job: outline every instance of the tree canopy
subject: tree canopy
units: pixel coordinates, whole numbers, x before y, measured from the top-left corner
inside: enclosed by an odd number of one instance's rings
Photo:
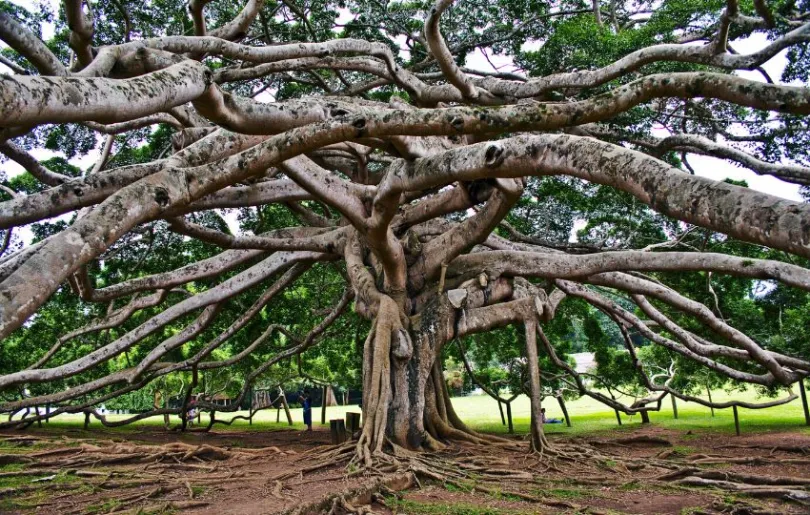
[[[562,391],[591,396],[626,414],[656,409],[665,395],[714,405],[699,395],[708,387],[754,385],[781,403],[796,398],[790,387],[810,374],[810,204],[702,176],[693,156],[707,156],[775,179],[810,198],[810,77],[810,3],[805,0],[526,0],[407,2],[282,0],[278,2],[64,0],[56,13],[46,5],[28,9],[0,0],[0,153],[25,171],[0,177],[2,248],[0,259],[0,412],[53,404],[58,412],[79,412],[134,392],[171,391],[185,400],[177,407],[144,404],[144,412],[122,422],[185,411],[192,392],[226,389],[241,402],[253,386],[272,386],[296,377],[362,387],[365,422],[357,456],[368,465],[386,444],[432,449],[450,440],[484,441],[454,413],[442,369],[446,356],[476,372],[485,387],[530,393],[533,421],[539,420],[541,396]],[[583,375],[567,357],[576,351],[594,351],[598,367]],[[532,446],[545,446],[540,426],[533,424]],[[632,392],[637,402],[621,403],[613,392]],[[780,77],[762,66],[784,61]],[[31,423],[38,415],[4,425]]]

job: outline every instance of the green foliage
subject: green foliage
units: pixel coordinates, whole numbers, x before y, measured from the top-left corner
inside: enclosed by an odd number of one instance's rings
[[[647,46],[675,41],[684,34],[713,32],[726,0],[635,0],[631,2],[603,2],[604,24],[598,25],[586,1],[466,0],[454,3],[441,18],[441,30],[461,66],[472,50],[511,57],[530,77],[600,68]],[[704,230],[693,230],[654,211],[628,193],[573,178],[529,177],[523,196],[505,220],[515,229],[552,247],[640,249],[686,235],[679,250],[722,252],[751,259],[768,258],[808,266],[808,262]],[[401,66],[418,66],[418,72],[437,72],[419,36],[433,1],[369,2],[358,0],[315,0],[304,4],[267,2],[251,29],[251,44],[264,45],[359,37],[387,44]],[[810,356],[810,295],[774,283],[701,273],[656,273],[649,276],[701,303],[769,349],[797,356]],[[810,165],[810,122],[806,117],[783,115],[773,117],[723,102],[703,99],[662,99],[669,116],[665,121],[657,108],[643,104],[609,120],[606,126],[623,135],[644,136],[654,127],[672,127],[713,138],[743,123],[757,138],[743,146],[764,159]],[[594,352],[602,385],[638,394],[644,389],[616,323],[584,302],[568,298],[544,329],[558,355],[565,359],[575,352]],[[89,279],[97,288],[172,270],[216,254],[222,249],[172,233],[165,222],[146,222],[110,247],[98,263],[86,267]],[[284,359],[254,379],[256,388],[285,383],[292,389],[304,389],[324,381],[342,388],[360,387],[362,346],[370,324],[350,309],[299,359]],[[271,324],[278,324],[300,338],[318,324],[343,293],[345,271],[340,263],[317,264],[262,310],[259,316],[213,353],[211,359],[227,359],[245,350]],[[194,33],[185,0],[101,0],[93,3],[95,47],[143,38]],[[106,314],[109,306],[80,301],[65,283],[25,327],[4,341],[0,373],[23,369],[45,354],[60,336]],[[525,340],[521,327],[507,327],[463,340],[476,380],[501,396],[523,391],[526,383]],[[48,169],[73,178],[88,172],[72,163],[102,146],[104,140],[83,124],[41,126],[14,140],[28,150],[47,149],[57,155],[40,163]],[[673,386],[692,393],[736,386],[726,379],[633,333],[629,334],[642,362],[649,367],[678,370]],[[226,217],[236,214],[241,231],[255,234],[301,224],[289,206],[274,204],[193,215],[193,222],[230,234]],[[116,136],[107,169],[152,161],[169,155],[174,127],[161,125]],[[177,333],[199,313],[178,319],[105,365],[60,382],[31,386],[29,394],[50,393],[132,366],[165,338]],[[340,77],[330,71],[286,77],[275,77],[222,87],[247,96],[265,90],[279,100],[301,97],[322,91],[323,84],[340,85]],[[55,12],[47,1],[30,9],[0,0],[0,10],[10,13],[36,34],[44,37],[43,25],[52,24],[53,34],[45,43],[63,63],[69,63],[68,30],[62,7]],[[202,374],[200,389],[237,396],[249,372],[291,344],[289,337],[277,333],[224,374]],[[86,334],[65,342],[48,365],[67,363],[130,331],[184,296],[175,290],[162,304],[140,311],[118,328]],[[226,328],[259,297],[263,284],[223,304],[217,321],[166,359],[181,360],[198,354],[213,337]],[[149,410],[157,393],[175,399],[189,383],[191,374],[177,374],[107,403],[109,409]],[[700,66],[672,62],[646,65],[635,73],[592,90],[553,91],[548,100],[574,101],[647,74],[707,69]],[[446,377],[460,394],[473,388],[457,345],[448,343],[443,355]],[[810,46],[806,43],[788,50],[782,80],[810,82]],[[810,11],[808,0],[776,0],[767,2],[779,23],[764,33],[771,41],[790,30],[781,17],[791,10]],[[544,393],[575,397],[579,394],[557,376],[561,371],[541,352]],[[659,302],[653,302],[667,317],[708,341],[724,341],[693,319]],[[206,5],[207,24],[213,28],[231,19],[241,8],[242,2],[212,2]],[[34,243],[64,230],[74,219],[67,217],[31,225]],[[19,193],[32,194],[44,189],[28,172],[2,181]],[[254,260],[224,274],[187,285],[190,292],[202,292],[246,269]],[[410,95],[398,87],[386,86],[368,92],[368,98],[386,102],[395,96],[410,101]],[[302,202],[309,209],[336,222],[339,215],[314,202]],[[5,47],[2,56],[33,72],[27,60]],[[660,156],[674,166],[687,167],[678,151]],[[207,55],[203,60],[212,70],[229,64],[227,60]],[[740,1],[742,13],[753,14],[753,1]],[[649,19],[631,19],[630,11],[648,11]],[[335,21],[347,12],[353,16],[338,28]],[[634,306],[614,295],[616,302],[632,312]],[[540,281],[538,285],[553,291],[553,285]],[[112,305],[119,310],[131,298]],[[366,77],[349,71],[347,77]],[[293,381],[301,372],[308,378]],[[576,227],[576,242],[569,241]]]

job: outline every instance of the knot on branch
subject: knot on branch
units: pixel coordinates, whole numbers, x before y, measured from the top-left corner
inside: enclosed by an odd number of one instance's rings
[[[159,206],[163,207],[167,206],[170,202],[171,198],[169,192],[166,188],[160,187],[155,188],[155,196],[154,194],[155,201]]]
[[[486,167],[490,168],[494,168],[500,166],[503,162],[505,158],[505,153],[503,148],[500,145],[495,144],[488,146],[485,152],[485,163]]]
[[[366,123],[366,119],[364,118],[359,118],[352,122],[352,126],[358,131],[358,137],[363,135],[365,133]]]
[[[202,73],[203,77],[203,81],[207,88],[209,86],[213,83],[213,71],[205,66]]]
[[[448,123],[457,131],[462,131],[464,127],[464,121],[462,117],[457,115],[449,118]]]

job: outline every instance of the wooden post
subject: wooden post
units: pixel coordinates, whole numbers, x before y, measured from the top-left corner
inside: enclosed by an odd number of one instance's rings
[[[324,425],[326,424],[326,407],[327,401],[328,387],[324,386],[322,390],[322,401],[321,420],[321,424]]]
[[[353,435],[357,431],[360,429],[361,414],[354,412],[345,412],[345,428],[348,433]]]
[[[345,443],[347,433],[345,424],[343,419],[331,419],[330,422],[330,426],[331,440],[333,445],[337,445]]]
[[[674,419],[678,420],[678,411],[677,407],[676,398],[674,395],[670,394],[672,404]]]
[[[735,431],[737,436],[740,436],[740,429],[738,413],[738,409],[736,405],[733,406],[733,411],[735,426]]]
[[[286,396],[282,388],[279,385],[279,391],[281,398],[281,403],[285,411],[286,416],[288,421],[288,425],[292,426],[293,422],[290,410],[286,400]]]
[[[567,427],[571,427],[571,423],[568,411],[563,398],[561,394],[560,396],[556,396],[560,407],[563,413]]]
[[[499,410],[501,419],[502,419],[502,425],[506,425],[506,421],[502,405],[502,401],[501,403],[500,399],[496,399],[498,403]]]
[[[804,383],[803,377],[799,382],[799,388],[802,402],[803,406],[805,421],[806,425],[810,426],[810,411],[808,408],[808,403],[807,396]]]
[[[615,409],[614,409],[617,420],[619,426],[622,426],[622,422],[619,410]]]
[[[506,409],[508,424],[508,433],[513,435],[514,431],[512,415],[511,406],[511,402],[507,402],[506,405]]]

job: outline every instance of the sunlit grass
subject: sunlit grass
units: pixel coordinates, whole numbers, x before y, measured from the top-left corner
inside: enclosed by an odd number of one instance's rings
[[[650,416],[653,425],[684,430],[698,429],[734,432],[733,414],[731,409],[716,410],[713,418],[709,409],[697,404],[678,401],[679,418],[674,420],[671,402],[666,398],[660,412],[652,412]],[[810,433],[810,427],[805,426],[801,403],[798,399],[786,405],[758,410],[739,408],[739,415],[742,432],[759,432],[797,429]],[[603,431],[619,428],[614,412],[591,398],[586,397],[566,402],[573,426],[569,428],[562,424],[549,424],[545,426],[547,432],[575,434]],[[508,430],[502,423],[496,401],[485,395],[453,398],[453,405],[460,416],[470,427],[480,431],[504,433]],[[304,429],[302,409],[291,409],[294,425],[289,427],[282,410],[279,423],[275,409],[261,411],[254,416],[253,425],[241,419],[230,426],[216,425],[216,430],[261,430]],[[527,433],[529,426],[529,399],[521,395],[512,404],[513,419],[516,433]],[[67,429],[76,430],[83,427],[84,418],[82,414],[58,416],[42,427],[51,430]],[[766,401],[750,390],[744,393],[728,394],[722,391],[713,392],[712,396],[715,401],[734,399],[750,401]],[[360,412],[360,407],[352,406],[327,407],[326,421],[344,417],[347,411]],[[164,424],[162,416],[137,422],[121,429],[125,431]],[[549,418],[564,418],[556,401],[549,398],[544,404]],[[621,414],[622,430],[641,426],[640,417]],[[247,415],[246,412],[228,413],[217,413],[217,419],[229,420],[234,415]],[[313,419],[316,429],[320,424],[321,410],[316,406],[313,410]],[[127,415],[108,415],[108,420],[123,420]],[[94,419],[90,426],[96,430],[102,425]],[[208,414],[204,413],[201,419],[203,426],[208,423]],[[179,418],[171,417],[172,425],[179,424]]]
[[[677,401],[679,419],[674,419],[671,402],[666,398],[659,412],[651,412],[650,417],[652,425],[684,430],[701,429],[734,432],[734,422],[732,409],[714,410],[714,417],[710,409],[695,403]],[[810,433],[810,428],[805,423],[801,402],[797,399],[785,405],[757,410],[738,408],[741,431],[758,432],[801,428]],[[583,433],[601,431],[619,428],[615,413],[595,400],[585,397],[566,403],[573,425],[570,429],[563,424],[547,424],[544,429],[549,433]],[[454,399],[454,407],[470,426],[480,431],[505,432],[506,428],[502,425],[496,401],[483,397],[466,397]],[[513,402],[512,411],[516,433],[529,432],[529,399],[522,395]],[[713,401],[724,401],[732,399],[761,402],[769,400],[758,398],[754,391],[729,395],[724,391],[712,392]],[[545,405],[548,418],[563,418],[562,412],[555,399],[546,399]],[[622,429],[641,426],[640,416],[629,416],[621,414]]]

